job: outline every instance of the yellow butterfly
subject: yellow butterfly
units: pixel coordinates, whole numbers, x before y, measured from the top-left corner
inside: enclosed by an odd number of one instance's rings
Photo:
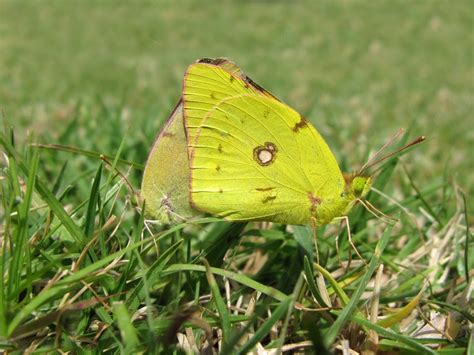
[[[167,157],[157,159],[153,152],[159,144],[155,143],[146,166],[142,188],[142,194],[153,215],[168,203],[167,209],[179,214],[190,215],[189,203],[194,209],[234,221],[258,220],[289,224],[305,224],[312,220],[318,225],[328,224],[336,218],[345,216],[357,201],[361,201],[371,188],[372,177],[362,175],[363,168],[358,174],[343,175],[332,152],[322,137],[309,121],[247,77],[236,65],[225,59],[204,59],[190,66],[185,75],[182,100],[175,111],[175,117],[168,122],[157,141],[164,136],[171,126],[179,127],[183,115],[186,135],[182,134],[179,152],[169,152]],[[181,193],[176,200],[182,202],[170,204],[156,188],[169,184],[170,176],[175,178],[172,183],[181,184]],[[169,160],[186,162],[175,170]],[[189,193],[189,201],[184,197],[183,193]],[[186,145],[188,154],[181,154]],[[166,162],[160,165],[160,159]]]

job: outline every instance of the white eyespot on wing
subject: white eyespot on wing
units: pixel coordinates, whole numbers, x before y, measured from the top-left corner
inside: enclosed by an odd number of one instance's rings
[[[270,151],[263,149],[258,152],[258,158],[261,164],[267,164],[270,162],[271,162],[273,155]]]

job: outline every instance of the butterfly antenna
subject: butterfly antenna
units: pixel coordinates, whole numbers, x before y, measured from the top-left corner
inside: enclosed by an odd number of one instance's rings
[[[379,166],[375,168],[375,169],[370,172],[371,177],[375,180],[376,180],[378,176],[383,170],[383,165],[379,165]]]
[[[360,175],[366,170],[382,162],[383,161],[396,155],[402,151],[407,149],[411,147],[424,141],[427,138],[424,136],[420,136],[415,139],[409,143],[391,153],[390,153],[375,161],[370,161],[367,163],[359,170],[358,174]]]
[[[375,160],[386,148],[390,146],[404,133],[404,129],[400,128],[388,141],[371,156],[368,160],[359,170],[359,172],[363,172],[371,162]]]

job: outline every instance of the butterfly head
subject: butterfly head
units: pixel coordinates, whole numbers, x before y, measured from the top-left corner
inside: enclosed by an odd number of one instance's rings
[[[346,193],[350,200],[358,200],[364,198],[369,192],[372,185],[372,179],[370,176],[353,175],[346,176]]]

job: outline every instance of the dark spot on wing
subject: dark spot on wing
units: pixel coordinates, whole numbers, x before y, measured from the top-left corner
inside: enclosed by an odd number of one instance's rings
[[[257,90],[265,95],[271,96],[271,97],[280,102],[280,100],[265,89],[249,77],[246,75],[244,75],[243,74],[242,79]]]
[[[265,108],[263,112],[262,113],[262,114],[264,118],[268,118],[269,114],[270,114],[270,110],[267,108]]]
[[[198,63],[211,64],[216,65],[220,65],[224,63],[228,62],[228,60],[224,58],[202,58],[197,61]]]
[[[223,193],[223,190],[221,189],[219,189],[219,193]]]
[[[310,209],[312,213],[316,212],[317,208],[317,206],[321,203],[321,199],[316,196],[311,192],[308,192],[308,197],[311,204],[311,205]]]
[[[170,132],[163,132],[163,135],[161,136],[166,137],[171,137],[175,136],[175,134]]]
[[[215,94],[213,92],[212,94],[211,92],[210,97],[215,100],[216,98]]]
[[[267,203],[276,199],[276,196],[269,196],[265,197],[263,200],[262,198],[262,203]]]
[[[223,153],[223,148],[222,144],[219,144],[218,147],[218,151],[221,153]]]
[[[234,76],[231,75],[229,79],[230,83],[233,83],[235,79]]]
[[[300,121],[296,124],[295,125],[292,130],[296,133],[297,132],[301,129],[307,126],[308,122],[303,116],[300,116]]]
[[[266,188],[257,188],[254,190],[259,191],[270,191],[276,188],[272,187],[268,187]]]
[[[245,76],[244,81],[256,88],[259,91],[263,93],[266,93],[266,90],[250,78],[251,77]]]
[[[197,61],[199,63],[209,64],[212,64],[214,60],[213,58],[202,58]]]
[[[221,169],[221,168],[218,164],[215,169],[218,173]]]

